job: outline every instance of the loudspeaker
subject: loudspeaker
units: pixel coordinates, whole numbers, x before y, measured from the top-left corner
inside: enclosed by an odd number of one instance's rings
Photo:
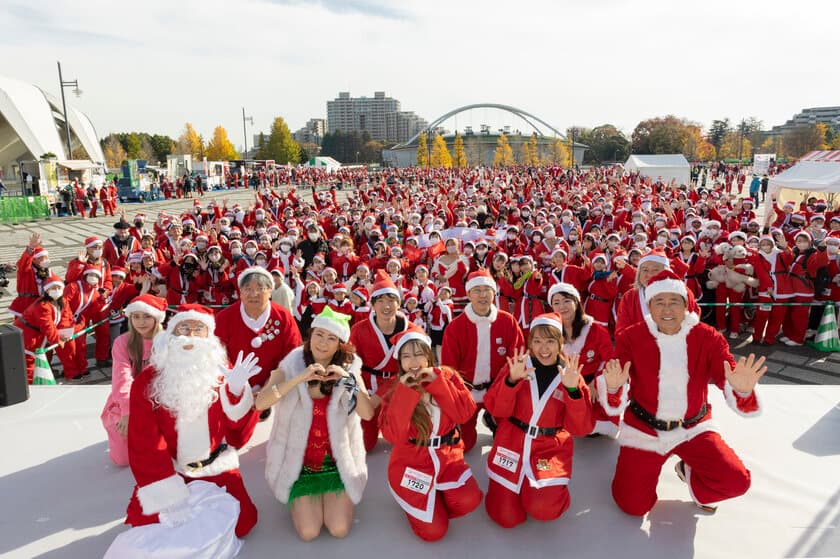
[[[29,397],[29,388],[26,371],[24,349],[21,330],[10,324],[0,325],[0,406],[8,406],[26,401]]]

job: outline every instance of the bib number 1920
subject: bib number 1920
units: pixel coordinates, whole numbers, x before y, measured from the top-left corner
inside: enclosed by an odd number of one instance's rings
[[[432,476],[426,474],[411,468],[406,468],[400,485],[410,490],[424,495],[428,493],[432,484]]]

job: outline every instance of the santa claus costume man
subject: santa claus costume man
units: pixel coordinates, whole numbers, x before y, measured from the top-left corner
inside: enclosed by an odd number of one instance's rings
[[[618,415],[624,412],[618,439],[621,447],[611,488],[615,502],[627,514],[641,516],[651,510],[657,501],[656,487],[662,466],[671,455],[677,455],[676,473],[688,486],[691,497],[702,510],[713,513],[718,502],[744,494],[750,488],[750,473],[733,450],[723,440],[711,421],[711,410],[707,397],[709,384],[713,383],[724,392],[727,404],[740,415],[747,417],[759,415],[760,405],[755,386],[766,370],[763,357],[757,360],[754,355],[734,361],[726,339],[712,327],[700,322],[697,314],[688,311],[688,291],[685,283],[669,270],[664,270],[651,279],[644,292],[650,311],[644,320],[617,333],[615,357],[606,364],[604,374],[596,379],[599,398],[608,413]]]
[[[11,303],[8,310],[13,316],[18,317],[31,305],[44,294],[44,282],[51,275],[49,267],[50,263],[48,251],[41,246],[41,237],[39,233],[33,233],[27,246],[16,263],[17,291],[17,296]]]
[[[129,465],[137,483],[127,509],[126,523],[134,527],[156,524],[163,526],[146,539],[129,531],[117,538],[110,552],[112,557],[144,556],[135,546],[149,546],[141,551],[171,557],[234,557],[240,544],[229,531],[241,538],[257,523],[257,510],[246,490],[240,473],[237,450],[250,440],[258,419],[248,381],[261,370],[253,354],[240,355],[231,369],[222,343],[212,333],[216,327],[212,311],[199,305],[180,305],[165,330],[154,339],[149,365],[133,381],[130,398],[131,418],[128,425]],[[219,488],[239,502],[234,509],[233,522],[221,522],[218,508],[229,502]],[[184,523],[201,524],[201,530],[177,530]]]
[[[487,270],[479,270],[469,275],[466,286],[469,302],[463,313],[452,321],[444,332],[441,354],[441,364],[457,370],[472,389],[472,395],[478,406],[476,412],[470,420],[462,424],[462,434],[466,452],[475,445],[477,438],[476,426],[478,409],[482,407],[484,395],[506,363],[506,358],[524,345],[524,337],[514,317],[509,313],[499,309],[493,304],[497,290],[496,283]],[[495,424],[490,416],[485,411],[485,423],[494,428]]]

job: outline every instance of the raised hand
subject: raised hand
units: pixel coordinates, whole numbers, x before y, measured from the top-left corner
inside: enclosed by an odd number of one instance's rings
[[[558,366],[558,372],[560,375],[562,384],[569,388],[574,388],[578,386],[578,384],[583,366],[580,362],[579,355],[577,352],[569,355],[564,355],[565,366]]]
[[[41,234],[36,232],[31,234],[29,241],[29,248],[33,249],[41,244]]]
[[[742,357],[737,361],[734,369],[732,369],[728,361],[724,361],[724,370],[726,379],[736,392],[744,393],[748,393],[752,392],[759,379],[766,373],[768,367],[764,366],[765,358],[763,356],[756,360],[755,355],[751,353],[748,357]]]
[[[243,357],[244,351],[239,351],[234,367],[226,373],[227,383],[230,390],[234,395],[238,395],[242,394],[250,379],[261,371],[261,367],[258,365],[259,359],[253,352]]]
[[[527,367],[527,349],[523,347],[514,350],[512,357],[508,357],[507,361],[509,369],[509,380],[514,383],[526,378],[530,378],[530,374],[534,371],[534,367]]]
[[[629,379],[629,372],[631,363],[629,361],[622,367],[618,359],[611,359],[605,364],[604,373],[604,377],[608,390],[612,391],[621,388]]]
[[[83,248],[79,251],[78,256],[78,260],[83,263],[86,263],[88,259],[88,256],[86,248]]]

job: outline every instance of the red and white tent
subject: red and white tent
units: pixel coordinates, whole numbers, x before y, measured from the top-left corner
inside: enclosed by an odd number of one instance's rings
[[[799,203],[811,196],[815,196],[826,200],[829,206],[835,206],[840,199],[840,150],[833,151],[813,151],[806,154],[792,167],[773,177],[769,181],[766,201],[765,216],[773,217],[772,198],[776,198],[780,206],[789,200],[798,207]]]

